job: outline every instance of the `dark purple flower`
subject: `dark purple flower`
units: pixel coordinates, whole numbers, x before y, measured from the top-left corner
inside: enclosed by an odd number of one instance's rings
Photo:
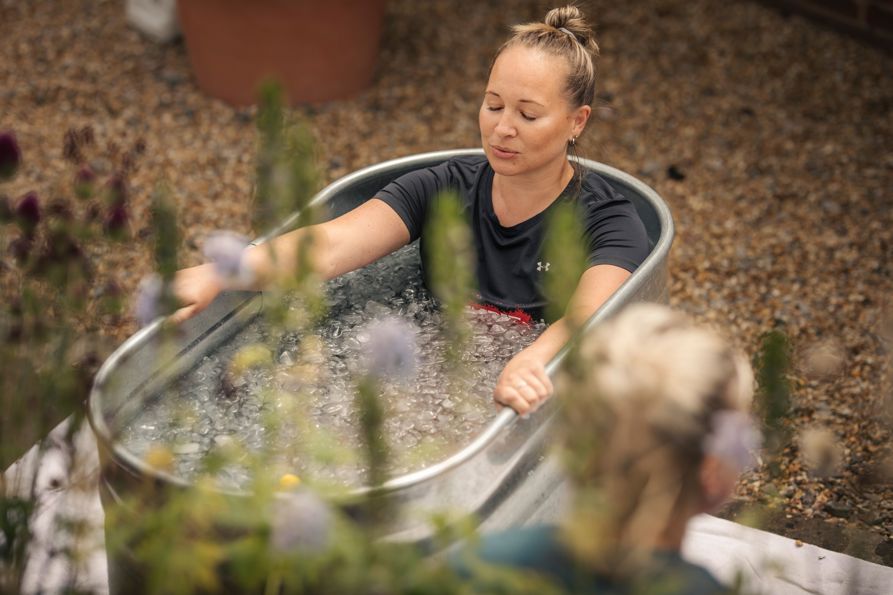
[[[412,377],[416,371],[418,351],[415,330],[411,325],[400,319],[391,317],[371,322],[363,333],[362,339],[365,369],[368,374],[379,379],[389,379],[406,380]]]
[[[274,500],[271,521],[270,543],[272,550],[281,554],[287,554],[296,552],[307,553],[318,553],[326,549],[330,543],[334,518],[330,507],[321,499],[310,491],[302,490],[294,493],[284,494]]]
[[[11,131],[0,132],[0,181],[11,179],[15,174],[21,163],[21,152],[15,134]]]
[[[245,268],[243,254],[249,243],[246,237],[231,231],[215,231],[204,242],[203,251],[205,258],[214,264],[215,271],[223,280],[251,282],[251,272]]]
[[[134,303],[134,317],[142,327],[147,326],[160,316],[161,312],[161,301],[163,289],[163,283],[161,277],[155,274],[142,278],[138,286],[136,299]]]
[[[76,164],[82,161],[82,157],[80,149],[80,134],[78,130],[72,128],[67,131],[64,136],[63,151],[63,157],[70,162]]]
[[[23,196],[18,202],[15,209],[15,217],[21,229],[27,234],[31,234],[34,230],[41,219],[41,210],[38,197],[36,193],[32,191]]]
[[[90,198],[93,193],[96,177],[92,169],[87,165],[82,165],[75,176],[74,185],[75,194],[78,198],[85,199]]]
[[[34,243],[33,236],[27,235],[23,235],[9,243],[9,250],[18,264],[21,265],[27,261],[31,253]]]
[[[127,180],[125,176],[120,173],[117,173],[110,178],[106,186],[108,203],[113,206],[123,206],[127,199],[128,193]]]
[[[125,235],[129,218],[127,207],[123,204],[118,204],[113,206],[108,212],[103,223],[103,229],[105,233],[115,238],[119,238]]]

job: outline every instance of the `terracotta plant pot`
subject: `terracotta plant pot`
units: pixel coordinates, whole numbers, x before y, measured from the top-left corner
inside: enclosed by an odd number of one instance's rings
[[[275,78],[281,83],[291,103],[318,102],[352,96],[369,85],[374,77],[386,0],[178,0],[178,13],[190,61],[199,85],[204,91],[233,105],[242,106],[256,103],[259,85],[265,80]]]

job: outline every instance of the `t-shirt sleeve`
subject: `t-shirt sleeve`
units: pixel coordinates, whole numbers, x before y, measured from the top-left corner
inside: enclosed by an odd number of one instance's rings
[[[418,239],[422,232],[429,206],[436,195],[451,186],[451,179],[448,161],[436,166],[416,170],[400,176],[376,193],[375,197],[389,205],[401,217],[409,232],[411,241]]]
[[[633,204],[623,196],[609,190],[605,192],[597,192],[588,206],[585,223],[589,249],[588,266],[608,264],[620,267],[630,272],[634,272],[648,256],[650,249],[646,230]]]

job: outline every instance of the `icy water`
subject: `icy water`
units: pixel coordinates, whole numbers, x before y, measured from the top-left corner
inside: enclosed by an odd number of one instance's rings
[[[259,463],[274,475],[291,474],[316,484],[363,485],[367,475],[354,400],[370,323],[390,317],[404,321],[416,339],[418,364],[415,375],[402,381],[384,381],[379,387],[385,415],[382,432],[389,447],[389,473],[392,477],[427,466],[460,449],[484,428],[496,413],[491,394],[500,370],[513,355],[532,342],[546,326],[524,324],[509,316],[474,308],[465,310],[472,331],[457,368],[450,364],[441,314],[421,281],[417,245],[409,246],[374,264],[328,283],[329,312],[313,333],[280,336],[271,350],[273,364],[234,375],[231,360],[245,345],[271,343],[269,324],[260,316],[233,339],[204,358],[125,428],[119,439],[128,450],[143,458],[154,446],[165,445],[173,454],[173,473],[190,481],[220,458],[209,454],[224,453],[228,463],[214,466],[213,474],[220,488],[245,489],[252,480],[251,466]]]

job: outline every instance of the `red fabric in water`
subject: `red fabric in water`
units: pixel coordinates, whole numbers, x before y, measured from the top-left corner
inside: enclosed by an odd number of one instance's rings
[[[472,303],[471,307],[506,315],[516,319],[525,324],[532,324],[533,321],[531,315],[521,309],[515,309],[510,311],[502,309],[496,306],[490,304]]]

